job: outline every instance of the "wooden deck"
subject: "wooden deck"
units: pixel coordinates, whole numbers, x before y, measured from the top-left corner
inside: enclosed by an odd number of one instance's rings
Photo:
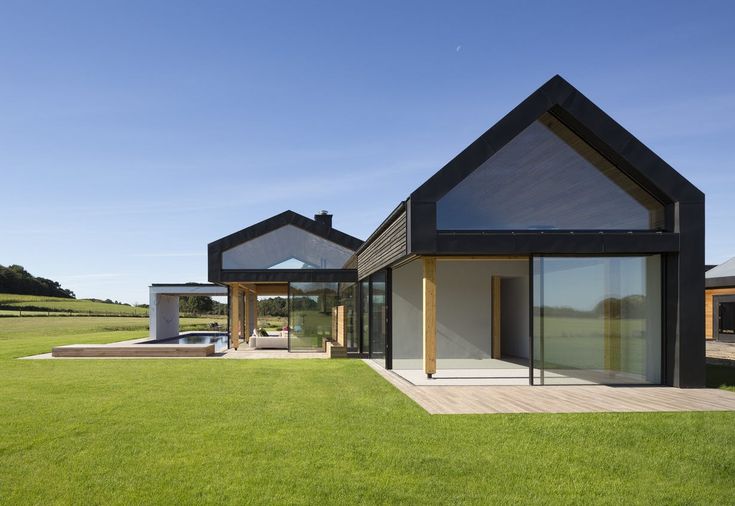
[[[205,357],[214,354],[214,344],[188,344],[184,345],[172,344],[108,344],[106,345],[70,345],[54,347],[51,354],[54,358],[102,358],[113,357],[117,358],[160,357]]]
[[[416,386],[395,374],[380,367],[369,360],[364,360],[375,371],[431,414],[482,414],[505,413],[574,413],[597,412],[670,412],[693,411],[735,411],[735,392],[716,389],[681,389],[669,387],[641,387],[629,386],[615,387],[598,385],[546,386]]]

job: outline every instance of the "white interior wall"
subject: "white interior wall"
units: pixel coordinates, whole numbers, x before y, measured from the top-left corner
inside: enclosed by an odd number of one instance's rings
[[[419,368],[422,360],[422,281],[423,269],[421,261],[416,260],[392,270],[392,336],[394,368],[400,368],[400,360],[419,360]]]
[[[437,367],[441,366],[440,361],[444,359],[465,359],[478,360],[490,358],[492,346],[491,332],[492,326],[491,310],[492,306],[491,281],[493,276],[524,278],[528,285],[528,261],[524,259],[519,261],[512,260],[464,261],[437,261]],[[528,304],[526,300],[523,319],[528,320]]]
[[[492,306],[491,287],[492,276],[498,275],[506,279],[518,279],[507,299],[513,303],[506,311],[508,321],[502,328],[524,342],[513,349],[515,354],[528,355],[528,260],[459,260],[441,261],[437,261],[437,354],[438,368],[443,364],[448,367],[477,366],[477,362],[489,358],[492,346],[491,333],[491,310]],[[422,356],[422,260],[415,260],[392,271],[393,349],[394,368],[420,368]]]

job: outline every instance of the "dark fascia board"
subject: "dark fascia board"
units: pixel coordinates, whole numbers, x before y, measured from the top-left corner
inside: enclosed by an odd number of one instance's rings
[[[675,252],[679,250],[679,235],[674,233],[650,232],[643,233],[589,232],[541,232],[531,233],[523,232],[499,233],[489,232],[483,233],[439,232],[437,237],[435,250],[426,254],[465,255],[471,254],[484,255],[492,254],[500,255],[567,254],[571,255],[600,254],[646,254]]]
[[[532,94],[471,144],[411,194],[412,205],[435,202],[464,179],[489,158],[545,113],[549,112],[557,117],[582,138],[609,159],[635,181],[664,204],[677,202],[704,203],[704,194],[675,170],[560,76],[556,75]]]
[[[705,288],[735,288],[735,276],[729,276],[727,277],[709,278],[705,278]]]
[[[281,270],[275,269],[266,269],[262,270],[248,269],[239,269],[237,270],[221,270],[219,281],[223,283],[232,282],[352,282],[357,281],[357,269],[285,269]]]
[[[149,286],[154,287],[189,287],[187,286],[196,287],[215,287],[220,285],[210,283],[154,283]]]
[[[292,225],[344,247],[353,251],[357,250],[363,243],[361,240],[290,210],[287,210],[279,214],[208,244],[210,254],[214,251],[221,252],[251,240],[287,225]]]

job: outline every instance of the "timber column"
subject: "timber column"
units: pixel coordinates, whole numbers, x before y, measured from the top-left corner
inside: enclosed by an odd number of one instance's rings
[[[424,371],[430,380],[436,372],[436,258],[432,257],[423,257],[423,323],[422,327],[423,333],[423,363]]]
[[[230,304],[230,337],[231,347],[237,350],[239,344],[240,330],[242,328],[241,319],[242,290],[238,285],[231,285]]]

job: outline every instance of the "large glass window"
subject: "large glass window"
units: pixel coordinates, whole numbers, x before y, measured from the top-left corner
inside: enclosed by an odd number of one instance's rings
[[[340,305],[344,306],[345,316],[345,341],[348,352],[359,352],[359,335],[357,331],[356,324],[357,317],[356,312],[356,297],[357,285],[354,283],[340,284]]]
[[[381,271],[371,275],[371,294],[372,302],[371,307],[370,330],[370,358],[377,362],[385,368],[386,334],[387,336],[386,319],[387,314],[386,295],[387,284],[385,271]]]
[[[370,311],[370,289],[369,280],[363,280],[360,285],[360,309],[361,313],[360,318],[361,323],[360,330],[360,348],[361,353],[366,354],[369,352],[369,347]]]
[[[224,251],[222,255],[223,269],[330,269],[341,268],[354,252],[349,249],[292,225],[286,225],[277,229],[244,243]]]
[[[552,115],[546,113],[509,142],[437,202],[437,230],[656,230],[664,227],[664,209],[660,203]]]
[[[662,341],[661,318],[661,270],[660,255],[641,257],[535,257],[533,263],[533,344],[534,384],[597,383],[605,384],[642,383],[659,384],[661,380],[661,345]]]
[[[291,283],[289,293],[289,320],[290,324],[289,339],[289,351],[306,351],[323,349],[325,339],[332,339],[332,308],[337,305],[338,297],[338,283]]]

